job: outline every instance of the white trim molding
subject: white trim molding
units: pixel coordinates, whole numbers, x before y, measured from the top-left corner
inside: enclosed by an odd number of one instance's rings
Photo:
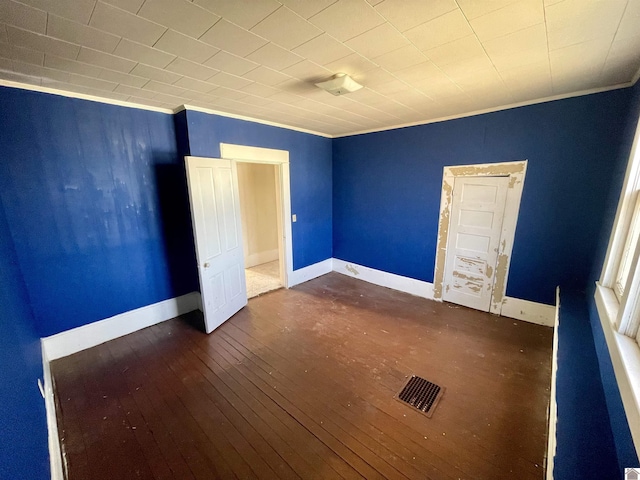
[[[45,405],[48,435],[48,443],[50,460],[51,480],[65,480],[66,464],[63,457],[59,438],[53,383],[50,367],[50,361],[45,350],[44,341],[41,341],[43,368],[44,389],[43,394],[45,401]]]
[[[433,299],[433,284],[403,276],[375,269],[339,259],[333,257],[333,271],[377,285],[389,288],[424,298],[429,299]]]
[[[616,380],[618,386],[637,455],[640,457],[640,350],[635,340],[618,332],[615,327],[615,319],[618,313],[619,303],[612,290],[597,283],[594,295],[598,314],[604,333]]]
[[[551,327],[555,326],[556,306],[550,305],[509,297],[505,297],[503,301],[502,307],[500,315],[511,318],[545,326]]]
[[[199,309],[200,303],[200,292],[192,292],[191,293],[149,305],[69,330],[42,339],[43,350],[49,362],[64,357],[131,333],[176,317],[183,314]]]
[[[332,258],[330,258],[323,261],[293,271],[289,279],[289,288],[302,283],[303,283],[331,272],[333,268]]]
[[[495,268],[495,277],[491,296],[490,313],[501,314],[506,294],[509,268],[520,204],[527,166],[527,160],[509,162],[485,164],[452,166],[444,167],[443,174],[434,275],[433,294],[434,301],[443,301],[443,287],[445,278],[445,266],[455,178],[460,177],[495,176],[508,176],[509,180],[497,261]]]
[[[548,442],[546,456],[546,480],[554,480],[553,470],[557,444],[557,401],[556,394],[557,388],[556,384],[558,365],[558,331],[560,303],[560,288],[556,287],[556,301],[554,317],[554,331],[553,340],[550,400],[548,416]]]

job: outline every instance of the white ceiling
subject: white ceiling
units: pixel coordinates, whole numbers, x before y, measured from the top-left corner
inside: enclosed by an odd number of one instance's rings
[[[332,136],[421,122],[555,96],[633,82],[640,67],[640,0],[121,0],[0,0],[0,79],[173,110],[184,104],[282,124]],[[313,85],[337,72],[346,72],[366,87],[350,95],[335,97]]]

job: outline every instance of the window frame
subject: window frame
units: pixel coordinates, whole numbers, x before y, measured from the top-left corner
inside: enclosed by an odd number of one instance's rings
[[[614,289],[634,214],[640,207],[640,120],[637,125],[616,214],[600,279],[596,284],[595,301],[623,403],[629,426],[637,453],[640,457],[640,346],[637,339],[640,317],[640,241],[632,254],[632,262],[623,295],[620,299]]]

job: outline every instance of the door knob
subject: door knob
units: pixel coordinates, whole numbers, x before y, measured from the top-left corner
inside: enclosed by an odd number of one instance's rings
[[[205,268],[207,268],[211,265],[207,262],[205,262],[203,266]]]

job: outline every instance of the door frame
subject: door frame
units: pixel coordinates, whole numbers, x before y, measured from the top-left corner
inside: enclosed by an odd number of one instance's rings
[[[456,177],[491,176],[508,176],[510,180],[508,185],[506,202],[501,233],[499,251],[491,297],[490,312],[496,314],[500,314],[506,294],[508,275],[522,193],[528,160],[510,162],[454,166],[444,166],[439,219],[434,276],[433,296],[436,301],[443,301],[443,289],[447,248],[452,205],[454,182]]]
[[[220,143],[220,158],[231,160],[233,164],[238,162],[249,163],[257,163],[272,164],[276,166],[276,175],[279,181],[275,192],[279,198],[278,213],[278,244],[280,263],[280,275],[284,287],[289,289],[293,271],[292,234],[289,156],[290,151],[225,143]]]

